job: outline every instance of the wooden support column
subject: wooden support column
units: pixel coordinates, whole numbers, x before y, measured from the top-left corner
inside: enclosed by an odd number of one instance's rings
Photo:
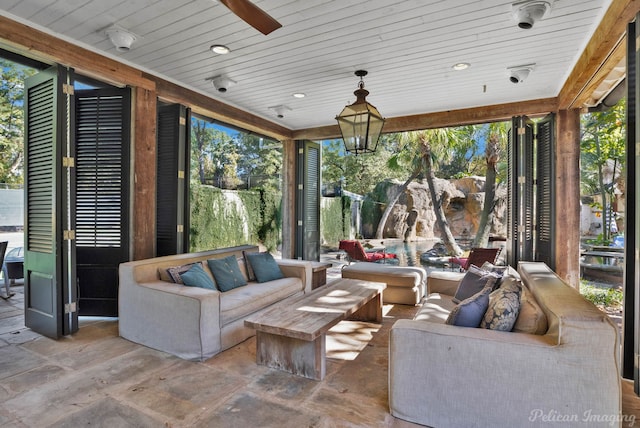
[[[573,287],[579,288],[580,270],[579,260],[580,248],[580,112],[577,108],[570,110],[560,110],[557,115],[557,139],[555,160],[556,164],[555,180],[556,190],[556,215],[555,219],[556,247],[556,273]]]
[[[297,157],[295,140],[283,140],[283,168],[282,199],[282,258],[293,258],[295,246],[296,216],[296,202],[295,198],[296,192],[296,163]]]
[[[156,91],[139,87],[135,89],[134,118],[133,181],[133,216],[132,221],[133,229],[132,234],[133,238],[132,259],[137,260],[154,257],[155,253],[156,229],[156,128],[157,116],[156,112],[157,102]]]

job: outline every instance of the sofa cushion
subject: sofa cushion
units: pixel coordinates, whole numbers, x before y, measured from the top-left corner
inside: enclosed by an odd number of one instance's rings
[[[247,273],[252,270],[258,283],[262,283],[283,278],[284,276],[279,266],[271,254],[267,252],[258,252],[256,253],[246,253],[245,255],[247,263]]]
[[[502,277],[505,272],[509,267],[510,266],[499,266],[495,265],[492,263],[487,261],[482,264],[481,269],[487,271],[495,273]]]
[[[441,324],[445,323],[450,313],[456,306],[456,304],[452,302],[452,296],[438,293],[431,293],[424,299],[422,306],[414,317],[413,319],[415,320],[440,323]]]
[[[499,277],[496,274],[488,271],[483,270],[474,265],[471,265],[459,284],[453,299],[454,303],[458,303],[478,293],[486,287],[489,286],[493,287]]]
[[[532,294],[524,284],[523,285],[521,290],[520,305],[520,311],[512,331],[517,332],[533,334],[546,334],[548,327],[548,323],[547,318]]]
[[[200,263],[194,263],[190,269],[184,273],[180,274],[180,278],[185,286],[190,286],[204,288],[213,290],[217,290],[215,283],[209,276],[205,271]]]
[[[226,325],[238,319],[243,318],[250,314],[282,300],[297,293],[302,293],[302,283],[300,279],[295,277],[288,277],[264,283],[250,282],[245,286],[233,289],[224,293],[220,293],[220,321],[222,326]]]
[[[446,324],[465,327],[470,327],[477,328],[481,322],[489,304],[489,295],[492,291],[492,283],[491,283],[474,295],[460,302],[457,306],[453,308],[446,321]]]
[[[247,282],[240,269],[236,255],[231,255],[226,257],[217,259],[210,259],[206,261],[211,270],[218,288],[220,291],[224,292],[246,285]]]
[[[480,327],[494,330],[505,331],[511,331],[515,323],[519,313],[520,305],[520,296],[522,286],[519,279],[511,276],[503,277],[501,286],[490,294],[489,299],[489,305],[480,325]]]

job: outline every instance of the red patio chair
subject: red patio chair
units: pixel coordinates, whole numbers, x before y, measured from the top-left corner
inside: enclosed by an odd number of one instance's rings
[[[353,261],[374,262],[383,261],[387,259],[396,259],[397,255],[393,253],[387,253],[385,249],[374,249],[366,251],[359,240],[341,240],[339,244],[339,249],[346,252],[349,263]]]
[[[449,259],[449,262],[460,266],[460,270],[466,271],[472,264],[479,267],[486,262],[495,263],[502,248],[472,248],[469,253],[468,257],[453,257]]]

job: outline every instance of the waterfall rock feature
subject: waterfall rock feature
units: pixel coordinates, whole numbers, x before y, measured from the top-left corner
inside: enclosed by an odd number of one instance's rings
[[[437,238],[442,235],[436,224],[434,205],[430,198],[427,182],[423,180],[410,183],[395,205],[385,225],[383,238],[398,238],[406,240],[415,240],[421,238]],[[473,238],[477,232],[484,203],[484,177],[472,176],[454,180],[435,179],[436,194],[442,199],[443,208],[452,233],[457,238]],[[491,227],[490,233],[494,235],[506,236],[506,186],[498,186],[496,190],[495,208],[489,220]],[[402,183],[394,180],[380,183],[372,194],[377,196],[377,203],[371,204],[377,215],[363,217],[373,218],[378,221],[386,207],[386,201],[390,200],[401,187]],[[373,237],[377,224],[364,222],[363,229],[366,237]]]

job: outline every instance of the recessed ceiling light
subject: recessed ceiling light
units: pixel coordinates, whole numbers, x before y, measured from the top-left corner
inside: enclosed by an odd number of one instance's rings
[[[214,46],[213,44],[210,48],[211,51],[217,54],[226,54],[230,52],[230,50],[227,46],[216,44]]]
[[[295,98],[302,98],[306,97],[306,94],[304,93],[294,93],[291,95]]]
[[[457,63],[452,66],[452,69],[457,71],[464,70],[470,67],[470,64],[468,63],[460,62],[462,63]]]

